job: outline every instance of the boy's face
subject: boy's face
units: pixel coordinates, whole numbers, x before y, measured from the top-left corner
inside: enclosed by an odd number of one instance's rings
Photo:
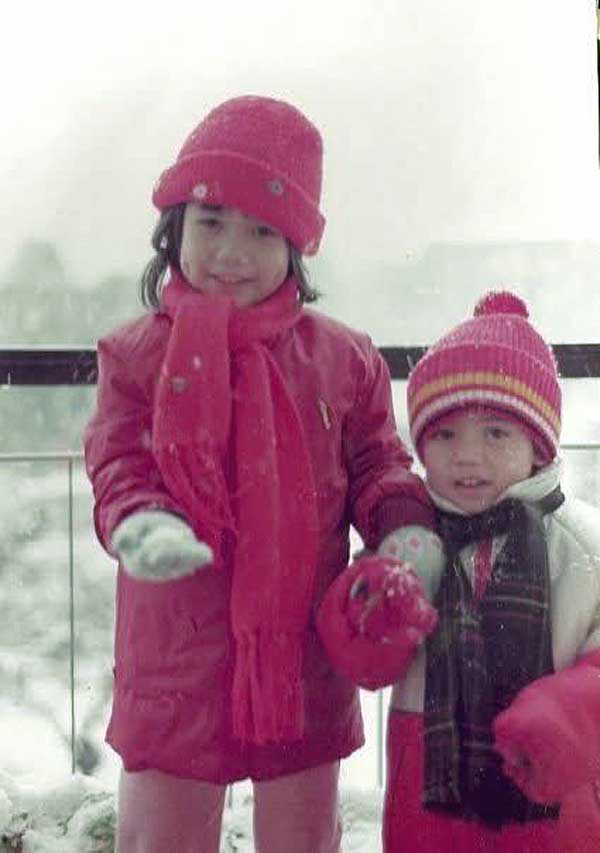
[[[276,291],[287,277],[289,262],[289,247],[283,236],[262,222],[233,208],[223,207],[211,207],[197,203],[189,203],[185,209],[180,256],[180,267],[190,285],[207,295],[220,294],[230,297],[239,308],[248,307],[263,301]]]
[[[505,419],[499,414],[479,409],[470,409],[453,413],[439,420],[424,437],[423,456],[428,483],[435,492],[468,514],[474,514],[488,509],[509,486],[531,476],[535,466],[542,464],[527,433],[512,421]]]

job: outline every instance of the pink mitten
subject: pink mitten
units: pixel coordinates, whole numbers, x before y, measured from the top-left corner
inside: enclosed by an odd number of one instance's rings
[[[426,600],[421,582],[408,565],[388,558],[366,557],[355,562],[333,583],[324,598],[317,615],[317,627],[322,641],[333,664],[359,686],[373,690],[394,683],[404,675],[414,656],[416,650],[437,623],[437,612]]]
[[[360,560],[361,571],[350,589],[347,616],[350,624],[357,633],[383,643],[404,643],[407,637],[419,645],[437,624],[437,611],[426,601],[422,582],[409,564],[389,558],[370,557]]]
[[[496,717],[493,725],[495,747],[502,757],[504,771],[531,800],[545,804],[559,803],[565,795],[600,776],[600,654],[596,652],[586,656],[573,666],[558,673],[538,679],[522,690],[507,709]]]

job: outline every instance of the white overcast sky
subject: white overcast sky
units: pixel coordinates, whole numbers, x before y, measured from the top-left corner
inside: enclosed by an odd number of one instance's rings
[[[18,246],[29,236],[56,241],[74,279],[84,285],[111,271],[136,270],[145,262],[154,213],[148,200],[154,179],[174,157],[185,135],[206,111],[224,98],[245,93],[268,94],[294,101],[320,126],[326,146],[324,210],[329,219],[322,251],[336,257],[351,249],[362,262],[390,262],[417,254],[430,242],[443,240],[598,239],[600,203],[597,133],[595,2],[588,0],[345,0],[190,2],[57,2],[12,4],[3,12],[0,75],[2,82],[2,128],[0,134],[0,258],[8,265]]]

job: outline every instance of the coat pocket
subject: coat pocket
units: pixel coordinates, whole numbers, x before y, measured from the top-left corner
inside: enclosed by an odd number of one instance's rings
[[[196,572],[193,576],[163,583],[152,583],[132,579],[120,572],[118,593],[115,653],[118,676],[122,684],[134,684],[141,689],[161,689],[166,685],[175,690],[197,690],[202,682],[217,676],[230,652],[229,613],[229,593],[223,571],[210,568]]]

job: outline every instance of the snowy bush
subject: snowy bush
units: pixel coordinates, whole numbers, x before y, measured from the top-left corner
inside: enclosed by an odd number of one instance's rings
[[[72,777],[63,784],[52,788],[39,788],[17,783],[0,773],[0,852],[19,851],[23,853],[111,853],[114,849],[115,814],[114,795],[92,779],[78,775]]]

